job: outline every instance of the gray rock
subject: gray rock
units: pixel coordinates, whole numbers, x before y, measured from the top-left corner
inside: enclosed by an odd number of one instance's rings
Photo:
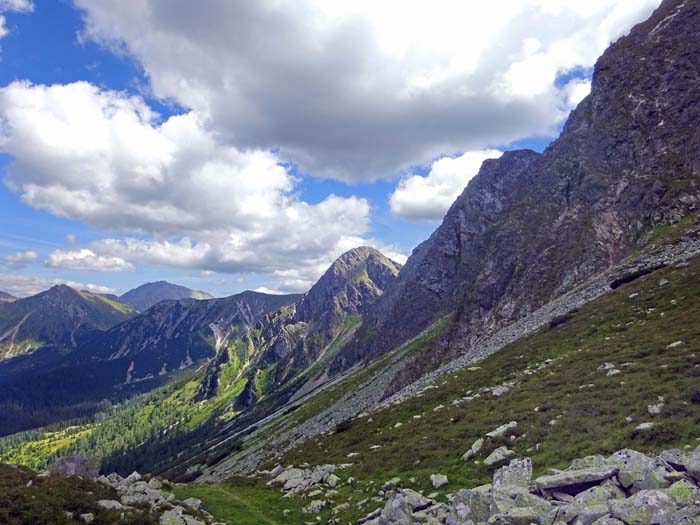
[[[202,501],[196,498],[188,498],[182,501],[182,503],[187,507],[196,511],[198,511],[202,509],[203,505]]]
[[[700,447],[698,447],[689,454],[685,462],[685,466],[687,471],[689,475],[693,477],[696,481],[700,481]]]
[[[515,453],[511,450],[504,446],[495,449],[484,461],[485,465],[490,466],[498,464],[511,459],[515,456]]]
[[[493,491],[506,491],[513,487],[517,487],[527,489],[530,483],[532,476],[532,462],[530,458],[518,458],[512,460],[507,466],[503,466],[494,473],[493,484]]]
[[[619,468],[615,466],[609,466],[607,467],[594,467],[575,470],[567,470],[556,474],[543,476],[536,479],[535,483],[539,490],[546,492],[552,492],[556,491],[560,492],[573,493],[581,492],[595,483],[603,481],[614,476],[619,472]]]
[[[97,503],[98,507],[102,508],[106,510],[123,510],[125,507],[119,501],[113,500],[99,500]]]
[[[135,471],[128,476],[123,481],[127,484],[132,484],[142,480],[142,475]]]
[[[449,516],[453,516],[453,522],[458,523],[465,518],[469,518],[477,522],[485,522],[490,515],[491,503],[492,498],[491,491],[492,486],[490,484],[477,487],[473,489],[460,489],[451,501],[452,509]]]
[[[486,436],[493,439],[498,438],[503,436],[507,433],[513,430],[517,427],[517,421],[512,421],[502,425],[491,431],[486,434]]]
[[[662,491],[658,490],[649,490],[647,491],[641,491],[634,495],[623,500],[615,500],[610,503],[610,512],[612,516],[630,525],[640,525],[671,524],[670,518],[676,510],[675,502],[666,494]]]
[[[434,489],[438,489],[448,484],[449,482],[448,478],[446,476],[439,474],[431,474],[430,479],[431,483]]]
[[[472,445],[463,455],[461,458],[463,461],[467,461],[478,454],[482,448],[484,443],[484,439],[479,437]]]
[[[302,508],[302,512],[306,514],[316,514],[320,513],[322,509],[326,507],[328,501],[322,500],[312,500],[308,505]]]

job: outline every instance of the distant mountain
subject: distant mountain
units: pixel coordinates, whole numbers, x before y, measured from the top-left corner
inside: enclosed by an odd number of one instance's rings
[[[238,341],[244,340],[249,329],[266,314],[297,301],[301,295],[270,295],[248,291],[225,298],[205,300],[190,299],[162,301],[146,311],[117,325],[101,323],[96,327],[106,331],[93,331],[79,338],[75,350],[60,357],[48,359],[39,353],[0,363],[0,435],[92,414],[101,409],[104,400],[119,401],[137,393],[154,389],[209,360],[215,360],[219,354],[235,355],[240,366],[248,363],[247,348],[236,346]],[[63,334],[62,327],[72,326],[69,320],[47,314],[41,325]],[[70,296],[85,296],[69,288],[61,291]],[[93,300],[108,303],[107,298],[92,295]],[[60,305],[56,305],[56,311],[63,311]]]
[[[12,302],[16,300],[17,300],[17,298],[5,292],[0,291],[0,303],[8,302]]]
[[[130,305],[137,310],[142,312],[154,305],[162,301],[168,300],[193,299],[213,299],[211,295],[205,292],[190,289],[186,287],[163,281],[144,284],[123,294],[119,299],[123,303]]]
[[[250,291],[246,291],[226,298],[203,300],[186,299],[162,301],[130,320],[94,337],[89,346],[91,354],[101,359],[122,364],[123,371],[120,375],[125,383],[150,379],[213,357],[221,350],[227,347],[233,335],[244,334],[265,315],[297,301],[301,295],[272,295]]]
[[[131,307],[99,295],[78,291],[65,285],[57,285],[46,291],[30,297],[8,302],[0,302],[0,361],[32,352],[45,347],[61,350],[70,350],[76,348],[80,339],[94,331],[106,330],[130,317],[135,313]]]

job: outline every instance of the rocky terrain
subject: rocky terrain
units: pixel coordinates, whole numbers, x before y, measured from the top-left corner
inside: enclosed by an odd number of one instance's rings
[[[0,458],[15,463],[100,450],[103,470],[121,472],[97,479],[111,494],[112,511],[131,506],[175,523],[343,523],[379,525],[442,524],[657,525],[700,522],[700,405],[700,325],[700,221],[697,208],[700,197],[700,78],[697,74],[700,4],[689,0],[665,0],[651,18],[612,45],[596,63],[591,94],[572,112],[559,139],[544,152],[514,151],[485,162],[431,237],[415,249],[404,268],[371,248],[359,248],[342,255],[304,296],[269,296],[247,292],[225,299],[160,301],[136,317],[79,338],[61,367],[42,361],[38,373],[18,375],[0,390],[8,426],[23,415],[26,400],[46,405],[64,425],[0,439]],[[65,390],[54,385],[88,385],[89,391]],[[33,360],[12,360],[11,373]],[[105,398],[116,403],[95,416]],[[206,502],[211,518],[190,497]],[[112,300],[77,294],[98,304]],[[30,299],[0,305],[1,312]],[[173,498],[161,480],[172,479]],[[132,469],[155,476],[146,482]]]
[[[162,301],[170,300],[193,299],[201,300],[208,299],[214,299],[211,295],[205,292],[190,289],[183,286],[177,285],[163,281],[144,284],[125,293],[119,297],[120,301],[131,306],[136,310],[141,312],[145,311],[154,305]]]
[[[700,447],[667,450],[654,457],[629,449],[621,450],[607,457],[596,455],[574,460],[565,470],[552,469],[542,476],[534,478],[532,460],[527,457],[518,457],[504,445],[487,456],[480,454],[484,441],[517,433],[517,422],[509,422],[488,433],[473,444],[465,454],[464,459],[498,467],[491,483],[470,488],[452,487],[448,477],[438,473],[430,475],[432,489],[447,487],[451,490],[446,503],[438,502],[438,492],[426,495],[414,489],[416,479],[393,478],[376,487],[368,487],[366,497],[361,500],[341,502],[334,498],[338,486],[356,482],[352,477],[343,477],[342,472],[347,466],[326,465],[277,468],[263,473],[271,478],[270,484],[289,494],[299,494],[308,502],[303,509],[312,524],[322,509],[330,507],[336,516],[351,506],[371,511],[357,521],[358,525],[405,525],[416,524],[479,525],[483,524],[524,525],[651,525],[694,524],[700,522]]]
[[[611,45],[595,64],[591,92],[570,115],[559,138],[541,154],[530,151],[509,151],[498,160],[488,160],[448,211],[441,226],[409,258],[396,283],[370,310],[353,343],[344,348],[332,367],[335,372],[373,358],[410,339],[442,317],[453,313],[453,321],[431,356],[421,363],[420,370],[434,366],[447,356],[465,352],[474,342],[520,319],[627,257],[643,240],[643,233],[650,227],[676,221],[696,210],[700,192],[697,176],[700,166],[700,136],[695,125],[700,117],[700,78],[695,74],[698,50],[691,43],[700,37],[698,2],[664,1],[651,18]]]

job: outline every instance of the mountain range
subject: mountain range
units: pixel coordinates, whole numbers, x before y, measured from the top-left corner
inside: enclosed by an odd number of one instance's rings
[[[700,431],[696,385],[700,256],[700,74],[700,4],[686,0],[665,0],[649,19],[611,45],[596,63],[590,93],[569,116],[558,139],[542,153],[518,149],[486,162],[450,208],[437,230],[414,250],[403,267],[370,247],[358,247],[340,256],[306,294],[281,296],[247,292],[216,300],[163,283],[147,284],[114,300],[58,286],[31,298],[0,304],[0,330],[4,361],[0,363],[0,428],[4,435],[56,423],[60,425],[0,439],[0,457],[29,459],[37,467],[64,453],[99,454],[104,470],[127,474],[135,469],[180,481],[227,482],[214,490],[271,498],[267,484],[236,476],[271,475],[287,494],[279,506],[307,505],[301,513],[364,523],[391,524],[418,522],[468,524],[478,497],[460,490],[464,519],[388,519],[391,509],[372,514],[368,498],[381,502],[402,483],[435,493],[429,499],[456,506],[436,469],[472,487],[492,480],[495,468],[516,455],[531,455],[541,473],[587,454],[611,453],[635,445],[649,452],[684,444]],[[324,482],[323,502],[313,507],[298,494],[330,477],[332,469],[349,469],[342,486]],[[641,485],[665,490],[676,481],[650,474]],[[575,463],[582,468],[603,468],[602,455]],[[525,482],[515,507],[532,504]],[[562,506],[592,484],[560,496]],[[490,513],[503,510],[489,487]],[[566,523],[592,523],[610,513],[608,507],[593,519]],[[620,498],[634,495],[623,479]]]

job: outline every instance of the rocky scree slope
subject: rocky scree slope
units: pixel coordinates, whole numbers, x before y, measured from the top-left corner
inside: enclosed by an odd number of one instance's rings
[[[206,299],[214,299],[211,295],[205,292],[190,289],[186,287],[163,281],[144,284],[123,294],[119,299],[122,302],[130,305],[138,311],[142,312],[162,301],[168,300],[195,299],[201,300]]]
[[[447,213],[441,227],[412,253],[395,284],[371,308],[354,342],[345,347],[332,366],[335,372],[374,357],[411,338],[444,315],[454,313],[454,321],[426,366],[435,366],[446,354],[467,350],[475,340],[518,319],[631,254],[649,227],[679,220],[696,209],[700,191],[697,178],[700,167],[700,77],[697,72],[700,51],[694,44],[700,37],[700,4],[691,1],[665,0],[650,19],[610,46],[595,65],[591,94],[571,113],[560,137],[541,155],[531,151],[508,151],[498,160],[488,160]]]

